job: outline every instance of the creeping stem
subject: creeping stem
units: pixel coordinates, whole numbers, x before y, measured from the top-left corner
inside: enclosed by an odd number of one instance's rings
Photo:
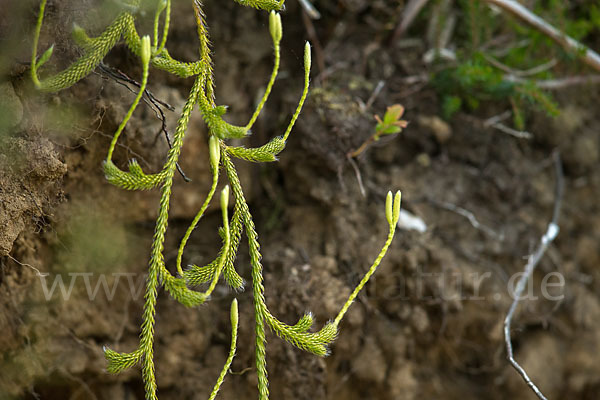
[[[230,234],[228,216],[228,206],[229,188],[227,185],[223,190],[221,194],[221,203],[223,223],[223,233],[225,240],[224,246],[224,250],[221,255],[218,262],[217,268],[214,275],[210,285],[206,292],[204,293],[205,297],[209,297],[216,287],[220,276],[223,270],[230,246]]]

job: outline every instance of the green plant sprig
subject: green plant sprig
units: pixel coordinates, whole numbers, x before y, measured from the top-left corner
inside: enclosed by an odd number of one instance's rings
[[[374,133],[355,150],[351,151],[347,154],[347,158],[356,158],[361,154],[372,144],[380,140],[382,136],[398,134],[405,128],[408,126],[408,122],[400,119],[403,115],[405,110],[403,105],[395,104],[387,108],[382,120],[379,115],[375,115],[375,119],[377,122]]]
[[[280,337],[299,348],[321,356],[328,355],[330,345],[337,336],[340,322],[357,295],[378,267],[393,238],[400,210],[400,195],[387,194],[386,213],[390,229],[387,241],[375,261],[335,318],[316,332],[310,331],[314,322],[312,314],[307,313],[294,325],[285,324],[276,318],[267,307],[258,235],[232,158],[253,162],[273,162],[284,148],[307,97],[310,79],[311,47],[306,43],[304,54],[304,88],[297,107],[283,135],[274,138],[263,146],[252,148],[230,146],[225,143],[227,139],[243,137],[249,134],[268,99],[277,76],[280,62],[280,44],[283,32],[278,11],[283,8],[284,0],[236,0],[239,4],[270,11],[269,29],[274,46],[274,66],[264,94],[246,126],[234,126],[223,120],[227,106],[218,106],[215,101],[212,62],[208,30],[201,2],[197,0],[193,3],[200,43],[198,61],[187,63],[171,59],[166,46],[170,22],[171,0],[163,0],[156,3],[152,34],[140,36],[136,30],[134,15],[142,0],[133,0],[97,38],[90,38],[81,27],[75,26],[73,36],[83,51],[83,55],[63,71],[41,80],[37,72],[51,58],[52,46],[37,60],[37,50],[46,2],[42,0],[35,31],[30,75],[36,87],[43,91],[57,91],[71,86],[92,72],[122,37],[129,49],[140,58],[143,69],[140,90],[113,136],[103,168],[108,182],[125,190],[141,190],[160,189],[159,205],[148,269],[139,346],[131,352],[118,352],[104,347],[109,372],[117,373],[141,363],[146,400],[157,400],[154,358],[154,331],[158,290],[162,286],[175,300],[190,308],[208,301],[222,275],[229,286],[237,290],[243,289],[244,281],[234,267],[242,234],[245,230],[249,245],[255,322],[255,360],[258,377],[259,399],[266,400],[269,396],[266,362],[266,326]],[[139,103],[147,85],[151,66],[181,77],[196,77],[177,123],[172,144],[161,171],[147,175],[135,160],[131,160],[127,171],[120,170],[112,161],[114,149]],[[204,201],[182,239],[178,249],[176,265],[177,276],[172,275],[165,266],[164,249],[174,177],[192,112],[197,105],[209,130],[209,160],[212,173],[212,184]],[[223,244],[213,261],[202,267],[192,265],[184,269],[182,265],[186,246],[194,230],[212,201],[219,182],[220,168],[224,169],[229,184],[220,193],[223,227],[218,231]],[[231,307],[231,347],[225,364],[209,398],[215,399],[236,352],[238,321],[238,307],[235,299]],[[234,201],[231,219],[228,211],[230,186]],[[196,291],[194,287],[209,282],[206,291]],[[164,13],[162,35],[159,35],[161,18]]]

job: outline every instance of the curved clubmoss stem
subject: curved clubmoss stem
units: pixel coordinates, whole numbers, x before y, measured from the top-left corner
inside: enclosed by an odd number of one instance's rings
[[[213,168],[213,178],[211,187],[209,192],[202,206],[196,215],[181,241],[178,251],[176,265],[178,273],[182,278],[184,274],[182,267],[182,258],[185,247],[192,233],[196,227],[198,223],[204,214],[213,197],[217,187],[218,183],[219,176],[219,172],[218,168]]]
[[[37,75],[37,51],[39,42],[39,38],[41,33],[41,28],[43,21],[45,10],[47,0],[41,0],[40,6],[37,20],[35,29],[32,49],[31,70],[31,78],[34,83],[36,87],[40,87],[41,84]]]
[[[231,305],[230,317],[232,326],[231,341],[230,350],[227,358],[223,368],[211,393],[209,400],[214,400],[216,397],[218,392],[231,365],[236,352],[237,344],[238,322],[239,318],[238,313],[238,304],[237,299],[234,299]]]
[[[165,6],[159,5],[156,11],[154,16],[153,31],[152,50],[153,54],[157,52],[156,51],[158,47],[158,41],[159,33],[158,35],[160,20],[160,16],[164,10]],[[162,3],[160,0],[158,4]]]
[[[261,100],[246,127],[247,131],[251,129],[256,121],[269,97],[275,82],[279,70],[280,64],[280,51],[281,29],[281,20],[279,15],[273,12],[271,16],[270,21],[271,26],[278,24],[279,31],[277,37],[272,33],[273,38],[274,50],[274,64],[270,79]],[[272,22],[275,18],[276,22]],[[277,17],[273,17],[274,14]]]
[[[292,130],[303,107],[305,101],[308,94],[310,78],[311,60],[311,50],[309,42],[306,42],[305,48],[304,59],[304,87],[302,95],[298,105],[286,130],[283,136],[283,140],[286,142]]]
[[[381,261],[385,255],[393,239],[395,233],[396,223],[392,223],[394,224],[390,224],[390,228],[387,239],[383,247],[378,256],[368,271],[349,297],[334,320],[333,324],[337,327],[341,321],[351,305],[374,273],[377,269]]]
[[[150,57],[143,57],[143,73],[141,85],[137,95],[124,118],[120,124],[117,130],[114,135],[109,148],[107,158],[107,162],[112,160],[112,156],[118,140],[121,134],[143,96],[145,92],[148,80],[149,73]],[[142,46],[149,46],[149,37],[145,36],[142,40],[143,43],[148,42],[147,45],[142,44]]]
[[[160,54],[164,50],[168,36],[168,33],[170,25],[171,4],[171,0],[167,0],[163,30],[161,42],[157,50],[157,53]]]
[[[224,242],[223,251],[220,258],[212,280],[210,286],[204,294],[205,298],[208,298],[214,290],[217,284],[226,262],[230,248],[231,240],[228,217],[228,206],[229,188],[227,185],[223,190],[221,196],[223,226]]]

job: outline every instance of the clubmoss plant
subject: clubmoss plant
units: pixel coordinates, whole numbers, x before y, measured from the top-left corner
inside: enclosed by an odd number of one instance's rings
[[[302,349],[320,356],[328,355],[328,346],[336,337],[341,320],[356,297],[379,265],[393,238],[400,211],[400,191],[394,196],[389,192],[386,202],[386,216],[389,227],[389,235],[378,257],[341,309],[337,316],[318,331],[311,331],[313,316],[308,312],[294,325],[287,325],[271,314],[265,300],[260,248],[254,223],[232,158],[255,162],[269,162],[277,160],[277,156],[283,149],[302,108],[308,92],[311,57],[310,45],[306,43],[304,55],[304,89],[298,105],[284,134],[257,148],[234,147],[226,143],[227,139],[247,137],[268,98],[278,73],[282,32],[281,18],[278,12],[284,7],[284,0],[236,0],[239,4],[269,11],[269,27],[274,46],[275,63],[267,88],[257,108],[246,126],[234,126],[223,119],[227,108],[215,103],[212,63],[208,32],[202,3],[198,0],[193,3],[200,42],[198,61],[183,62],[172,59],[166,47],[170,20],[171,0],[156,1],[152,35],[139,36],[135,25],[136,11],[140,8],[142,0],[129,0],[115,19],[98,38],[89,38],[81,27],[74,26],[73,38],[82,49],[83,55],[62,72],[42,79],[37,72],[52,55],[52,46],[37,58],[37,48],[47,0],[42,0],[36,27],[32,56],[31,76],[36,87],[43,91],[57,91],[71,86],[92,72],[112,48],[123,38],[129,50],[138,57],[143,67],[140,91],[114,134],[103,166],[107,181],[126,190],[160,189],[160,198],[146,286],[139,346],[129,353],[119,353],[108,348],[104,349],[109,371],[115,374],[140,363],[147,400],[157,400],[154,358],[154,329],[158,289],[162,285],[172,297],[185,306],[194,307],[207,301],[222,276],[230,287],[239,291],[245,285],[234,264],[244,229],[249,245],[255,321],[255,353],[259,398],[265,400],[269,397],[265,352],[265,335],[267,326],[281,338]],[[129,120],[143,96],[149,79],[150,67],[161,69],[183,78],[194,77],[194,82],[177,123],[171,148],[160,172],[146,174],[137,162],[130,160],[128,171],[121,170],[112,160],[114,149]],[[213,179],[207,196],[181,241],[176,260],[177,276],[172,275],[165,266],[164,247],[174,176],[191,114],[197,105],[208,127],[209,158]],[[223,245],[214,260],[205,266],[192,265],[185,269],[182,265],[184,251],[191,234],[214,197],[221,170],[225,171],[228,184],[220,195],[223,225],[219,232]],[[237,300],[231,306],[232,337],[230,354],[209,398],[215,398],[233,359],[236,349],[238,314]],[[230,189],[234,199],[232,216],[227,215]],[[204,292],[193,288],[206,282],[209,286]]]

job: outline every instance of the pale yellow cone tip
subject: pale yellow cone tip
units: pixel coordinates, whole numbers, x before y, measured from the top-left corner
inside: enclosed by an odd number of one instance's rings
[[[229,185],[227,185],[222,189],[221,194],[220,200],[221,202],[221,207],[224,212],[225,213],[228,208],[229,196]]]
[[[398,221],[400,216],[401,200],[401,191],[398,190],[395,195],[393,206],[393,219],[395,225]]]
[[[388,224],[392,225],[393,223],[393,196],[391,191],[389,191],[386,198],[386,218],[388,222]]]
[[[212,135],[211,136],[209,140],[209,151],[210,161],[211,165],[215,170],[218,169],[220,161],[220,142],[219,140],[216,136]]]
[[[237,327],[238,325],[239,314],[238,309],[238,303],[237,299],[234,298],[231,304],[230,315],[231,323],[232,327]]]
[[[150,37],[147,35],[141,39],[141,49],[140,56],[143,64],[146,65],[149,63],[151,55],[151,44]]]
[[[305,70],[310,70],[311,66],[311,46],[309,42],[307,41],[305,45],[304,58],[304,62]]]
[[[269,23],[270,33],[272,38],[275,43],[279,43],[282,38],[282,25],[281,18],[280,14],[272,10],[269,16]]]

